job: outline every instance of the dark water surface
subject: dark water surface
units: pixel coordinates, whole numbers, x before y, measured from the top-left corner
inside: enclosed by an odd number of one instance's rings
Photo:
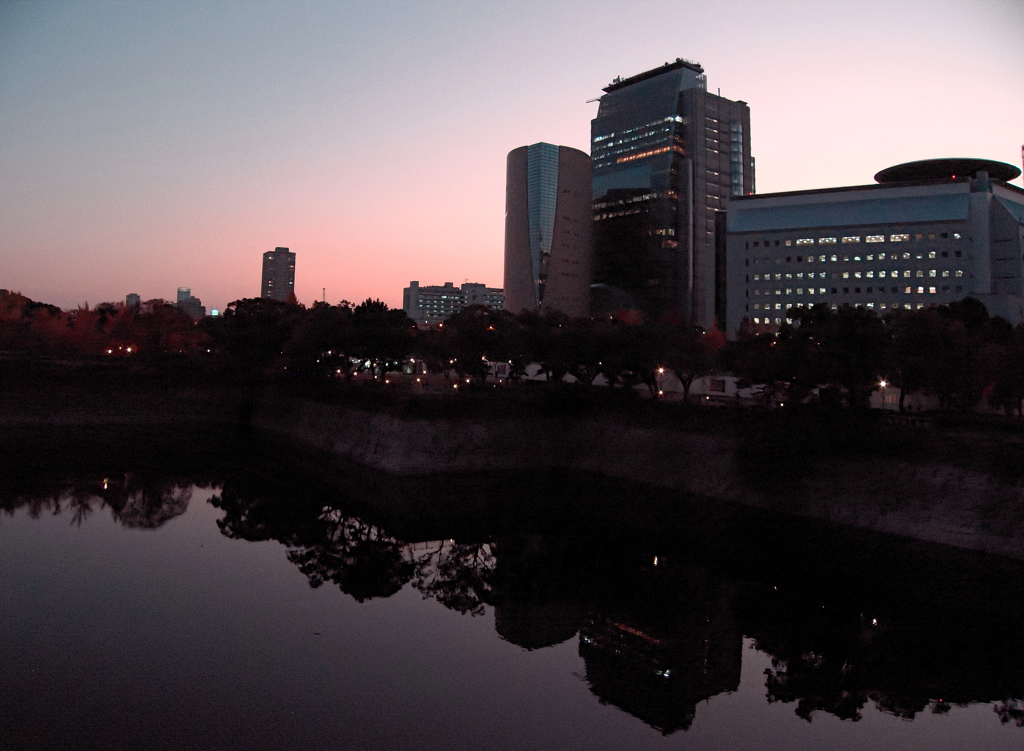
[[[0,749],[283,749],[648,749],[1018,749],[1024,747],[1024,580],[1020,563],[735,511],[588,478],[532,474],[399,481],[359,470],[324,472],[321,460],[246,436],[116,434],[109,432],[56,436],[43,432],[2,441],[0,505]]]

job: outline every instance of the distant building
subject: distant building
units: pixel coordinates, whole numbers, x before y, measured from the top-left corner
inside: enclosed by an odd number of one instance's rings
[[[285,301],[294,294],[295,266],[295,253],[284,247],[276,247],[274,251],[270,251],[263,254],[261,297]]]
[[[178,299],[175,306],[195,320],[200,320],[206,316],[206,308],[201,304],[201,300],[191,295],[189,289],[185,288],[179,288],[178,293]],[[189,294],[182,300],[182,290]]]
[[[411,281],[409,286],[403,290],[403,307],[407,315],[417,323],[430,324],[443,321],[466,306],[473,305],[485,305],[500,310],[505,302],[502,289],[490,288],[478,283],[466,283],[457,288],[450,281],[441,286],[420,286],[418,281]]]
[[[177,290],[177,295],[176,302],[180,303],[188,301],[191,296],[191,292],[190,288],[186,287],[179,287]]]
[[[139,307],[141,304],[141,298],[139,294],[134,293],[130,293],[126,295],[126,306],[131,307]]]
[[[899,165],[877,173],[878,184],[737,197],[730,200],[725,223],[725,248],[728,264],[726,331],[734,332],[745,318],[752,324],[775,326],[785,322],[788,308],[823,303],[834,309],[844,305],[859,306],[883,314],[894,309],[917,309],[974,296],[992,313],[1015,323],[1024,319],[1024,190],[1006,183],[1022,173],[1012,165],[980,159],[937,159]]]
[[[588,155],[576,149],[544,143],[516,148],[507,157],[504,277],[505,307],[513,313],[529,310],[539,312],[557,310],[572,316],[581,317],[590,315],[590,290],[592,270],[591,236],[593,224],[590,192],[591,176],[591,161]]]
[[[600,315],[624,308],[635,309],[654,319],[666,313],[677,313],[707,328],[725,313],[723,301],[725,262],[715,245],[715,217],[731,197],[752,193],[755,187],[750,135],[750,112],[746,102],[730,100],[708,92],[702,66],[679,58],[660,67],[608,84],[591,127],[593,174],[594,245],[593,312]]]

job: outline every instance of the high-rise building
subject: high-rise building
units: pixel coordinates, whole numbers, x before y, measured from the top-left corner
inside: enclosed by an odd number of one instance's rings
[[[500,310],[504,303],[504,296],[501,289],[490,288],[478,283],[465,283],[457,289],[452,282],[447,282],[442,286],[420,286],[419,281],[411,281],[410,286],[403,289],[403,307],[408,317],[421,324],[431,324],[443,321],[466,306],[473,305],[485,305]]]
[[[186,287],[179,287],[177,290],[177,296],[176,301],[180,303],[188,301],[191,296],[191,292],[190,288]]]
[[[703,68],[697,63],[679,60],[625,79],[617,78],[605,88],[592,129],[594,244],[593,311],[599,315],[623,308],[637,309],[652,319],[672,312],[708,328],[716,318],[724,319],[724,248],[715,249],[716,212],[724,209],[729,197],[754,193],[754,164],[750,149],[750,116],[748,104],[708,93]]]
[[[295,253],[289,251],[288,247],[276,247],[274,251],[268,251],[263,254],[262,282],[261,297],[285,301],[294,294],[295,264]]]
[[[587,316],[590,310],[592,210],[590,193],[591,173],[591,157],[576,149],[544,143],[516,148],[507,157],[504,288],[505,308],[513,312],[558,310],[572,316]]]
[[[141,304],[141,298],[139,294],[135,293],[130,293],[126,295],[126,306],[131,307],[139,307]]]

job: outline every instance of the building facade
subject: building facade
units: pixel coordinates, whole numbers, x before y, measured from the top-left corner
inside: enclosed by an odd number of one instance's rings
[[[702,66],[679,59],[626,79],[617,79],[605,88],[592,129],[594,247],[593,312],[600,315],[624,308],[639,310],[651,319],[674,312],[706,328],[725,314],[724,302],[715,292],[725,287],[715,270],[725,271],[724,257],[716,258],[715,217],[731,197],[754,193],[754,163],[750,147],[750,114],[748,104],[708,93]]]
[[[289,251],[288,247],[276,247],[274,251],[268,251],[263,254],[261,297],[283,301],[288,300],[294,293],[295,269],[295,253]]]
[[[588,316],[590,312],[591,258],[591,161],[588,155],[576,149],[544,143],[516,148],[508,154],[507,161],[504,280],[505,307],[516,314],[524,310],[540,312],[557,310],[574,317]]]
[[[504,296],[501,289],[491,288],[479,283],[466,283],[457,288],[450,281],[441,286],[420,286],[418,281],[411,281],[410,286],[403,289],[403,308],[408,316],[419,324],[432,324],[441,322],[465,307],[472,305],[486,305],[492,308],[501,309],[504,303]]]
[[[788,308],[824,303],[835,309],[843,305],[858,306],[883,314],[894,309],[918,309],[934,304],[944,304],[972,296],[982,301],[990,312],[1015,323],[1024,317],[1024,190],[1006,183],[1021,173],[1015,166],[984,160],[929,160],[894,167],[876,174],[879,184],[742,197],[731,200],[726,218],[727,288],[727,331],[735,332],[744,319],[755,325],[778,326],[786,321]]]

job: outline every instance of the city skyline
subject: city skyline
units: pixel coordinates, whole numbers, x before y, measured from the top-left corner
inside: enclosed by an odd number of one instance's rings
[[[728,2],[711,9],[692,3],[637,2],[628,15],[600,3],[545,3],[546,24],[537,29],[528,8],[487,9],[471,4],[332,4],[6,3],[0,9],[0,128],[0,286],[64,308],[124,299],[127,292],[166,298],[186,279],[208,306],[222,309],[231,300],[255,296],[260,274],[254,256],[280,244],[304,257],[296,297],[309,305],[326,289],[329,302],[377,297],[397,308],[407,279],[475,279],[494,287],[502,283],[505,156],[520,144],[544,141],[589,151],[589,127],[603,86],[682,56],[703,65],[709,92],[748,102],[759,193],[871,183],[874,172],[900,162],[948,156],[981,157],[1019,165],[1024,117],[1024,54],[1014,34],[1024,27],[1024,9],[1017,2],[992,0],[965,7],[953,2],[862,2],[836,7]]]

